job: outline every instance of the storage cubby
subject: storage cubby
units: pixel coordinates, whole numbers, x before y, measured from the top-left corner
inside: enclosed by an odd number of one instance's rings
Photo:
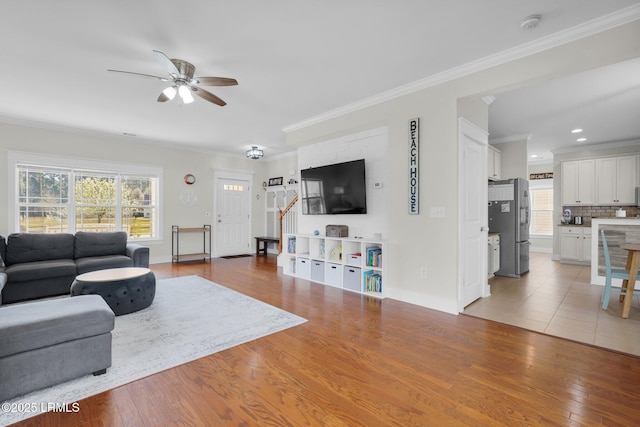
[[[286,243],[286,261],[284,265],[284,274],[301,278],[351,291],[382,298],[384,297],[383,275],[384,267],[384,242],[372,239],[341,238],[312,235],[291,234],[283,236]]]

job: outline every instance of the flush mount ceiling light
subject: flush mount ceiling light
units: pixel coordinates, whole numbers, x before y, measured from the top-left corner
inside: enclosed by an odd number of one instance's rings
[[[520,25],[522,29],[529,30],[534,29],[539,23],[541,19],[541,15],[537,14],[535,15],[531,15],[525,18]]]
[[[580,138],[579,138],[575,141],[579,142],[583,142],[587,141],[587,138],[582,137]]]
[[[246,156],[247,158],[256,159],[263,157],[264,153],[262,149],[258,149],[258,147],[256,146],[252,146],[251,149],[246,152]]]
[[[576,128],[576,129],[571,130],[571,133],[576,134],[576,133],[580,133],[584,130],[580,128]]]

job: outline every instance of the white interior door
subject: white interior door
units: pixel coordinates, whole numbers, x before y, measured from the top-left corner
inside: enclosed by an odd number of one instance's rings
[[[466,306],[480,297],[489,295],[487,264],[488,233],[487,218],[488,214],[487,199],[487,133],[461,118],[459,125],[460,163],[460,251],[459,306],[460,312]]]
[[[237,255],[249,253],[250,243],[249,239],[250,225],[250,212],[249,208],[250,204],[249,181],[232,179],[218,179],[217,192],[216,235],[216,240],[217,256],[224,256]]]

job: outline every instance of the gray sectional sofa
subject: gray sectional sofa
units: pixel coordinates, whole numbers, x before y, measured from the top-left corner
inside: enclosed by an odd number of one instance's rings
[[[62,233],[49,234],[37,233],[15,233],[5,237],[0,235],[0,285],[1,295],[0,304],[34,299],[65,294],[69,294],[71,285],[76,276],[86,272],[110,268],[131,267],[149,267],[149,248],[137,244],[127,243],[127,234],[123,232],[78,232],[74,234]],[[6,284],[2,287],[3,275],[6,275]]]
[[[100,295],[85,295],[77,297],[46,300],[0,307],[0,398],[0,402],[37,390],[90,374],[99,375],[105,373],[112,363],[112,332],[115,321],[114,313]]]

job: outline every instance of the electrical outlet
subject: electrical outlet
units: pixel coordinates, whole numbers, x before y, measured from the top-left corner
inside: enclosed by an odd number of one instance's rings
[[[421,267],[420,270],[420,277],[424,279],[428,278],[427,277],[427,268],[425,267]]]

